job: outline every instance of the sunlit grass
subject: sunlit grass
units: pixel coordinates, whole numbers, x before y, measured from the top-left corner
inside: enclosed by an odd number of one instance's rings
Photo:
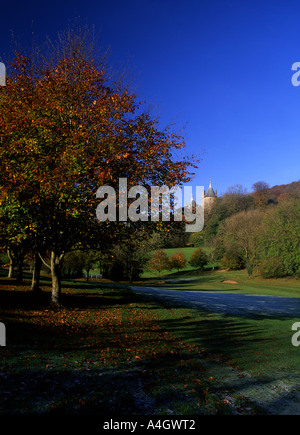
[[[300,279],[290,277],[274,279],[263,279],[258,274],[250,278],[245,270],[237,271],[232,271],[217,270],[213,271],[207,271],[197,274],[182,273],[172,276],[173,280],[182,279],[182,281],[177,283],[165,281],[160,287],[192,291],[237,293],[263,295],[290,297],[300,297]],[[194,278],[189,281],[183,281],[189,278]],[[163,281],[163,276],[160,281]]]

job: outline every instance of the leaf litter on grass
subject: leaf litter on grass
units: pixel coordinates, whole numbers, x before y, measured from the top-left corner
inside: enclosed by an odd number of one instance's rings
[[[0,310],[1,316],[6,318],[10,333],[8,346],[2,350],[2,360],[0,364],[1,395],[0,414],[41,414],[62,413],[79,414],[116,412],[122,414],[213,414],[252,413],[253,409],[245,410],[241,404],[237,407],[227,392],[223,393],[218,384],[218,369],[212,376],[212,366],[220,368],[225,363],[207,352],[199,346],[187,343],[159,326],[157,310],[162,308],[138,300],[131,293],[119,291],[119,295],[123,295],[122,303],[102,303],[111,295],[107,289],[101,295],[98,306],[83,308],[64,308],[60,310],[52,310],[48,308],[34,310],[9,308]]]

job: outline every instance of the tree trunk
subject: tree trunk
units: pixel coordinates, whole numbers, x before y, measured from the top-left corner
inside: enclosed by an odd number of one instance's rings
[[[86,282],[89,282],[89,273],[90,269],[87,269],[86,267]]]
[[[40,277],[40,273],[42,262],[37,252],[35,255],[35,261],[33,269],[32,281],[31,288],[32,291],[36,292],[40,291],[39,284]]]
[[[211,253],[210,256],[211,261],[212,265],[212,269],[214,272],[215,266],[214,257],[214,253]]]
[[[253,262],[248,259],[246,262],[246,268],[248,273],[248,277],[251,277],[253,274]]]
[[[7,253],[10,263],[9,265],[8,278],[13,278],[13,274],[14,262],[13,256],[11,250],[9,250],[8,248]]]
[[[130,269],[130,283],[134,282],[133,281],[133,266],[131,266]]]
[[[51,268],[52,286],[52,290],[51,305],[55,307],[60,307],[61,305],[61,271],[62,257],[57,256],[57,255],[53,250],[51,253]]]

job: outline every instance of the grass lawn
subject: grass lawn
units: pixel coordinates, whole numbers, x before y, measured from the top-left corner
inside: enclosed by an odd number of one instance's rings
[[[185,308],[181,308],[176,311],[177,320],[168,318],[160,324],[178,337],[190,344],[201,345],[208,353],[217,355],[222,360],[231,366],[241,368],[243,372],[242,377],[249,376],[254,384],[253,380],[271,385],[276,389],[279,384],[298,388],[300,393],[300,348],[292,346],[291,341],[292,334],[291,327],[294,322],[299,322],[300,318],[267,318],[263,316],[254,316],[250,318],[231,316],[224,314],[202,312]],[[217,379],[222,371],[222,367],[218,366],[215,371]]]
[[[7,333],[7,347],[1,347],[0,376],[0,415],[15,414],[40,414],[44,415],[79,414],[92,414],[103,415],[110,413],[133,415],[144,414],[151,415],[242,414],[265,413],[259,398],[261,396],[275,406],[290,391],[299,388],[299,349],[291,346],[291,325],[298,319],[248,319],[205,313],[190,309],[148,301],[125,289],[102,288],[95,284],[64,282],[63,295],[63,309],[55,311],[49,309],[50,293],[50,282],[43,281],[43,292],[38,298],[33,296],[27,285],[17,286],[11,281],[2,278],[0,290],[0,321],[5,322]]]
[[[125,289],[103,289],[80,283],[69,283],[63,294],[63,310],[49,310],[50,286],[44,281],[42,294],[37,298],[29,290],[29,286],[16,286],[5,278],[1,282],[0,298],[1,302],[0,320],[5,323],[7,332],[7,346],[1,348],[0,374],[0,415],[15,414],[99,414],[162,414],[233,413],[234,407],[224,401],[222,394],[213,393],[214,383],[207,366],[214,361],[200,346],[186,342],[161,325],[169,319],[178,320],[177,310],[170,311],[158,304],[146,302]]]
[[[300,297],[300,279],[290,277],[274,279],[264,279],[257,275],[249,278],[245,270],[237,271],[226,271],[222,270],[208,271],[201,273],[194,271],[187,271],[186,270],[178,273],[168,274],[166,280],[163,274],[160,278],[159,283],[155,284],[157,286],[168,288],[192,291],[237,293],[263,295],[291,297]],[[177,283],[168,283],[169,278],[180,281]],[[190,281],[183,281],[190,278],[194,278]],[[154,285],[149,279],[149,284]]]
[[[300,279],[290,277],[274,279],[264,279],[255,274],[249,278],[246,270],[236,271],[231,271],[219,270],[217,266],[215,270],[211,270],[211,264],[209,263],[204,272],[199,272],[194,268],[189,265],[184,269],[179,271],[162,271],[159,277],[158,272],[150,271],[145,271],[141,278],[145,280],[145,285],[153,285],[161,287],[188,291],[240,293],[249,294],[277,296],[294,297],[300,297]],[[172,248],[164,250],[170,258],[176,252],[183,252],[188,263],[191,255],[197,247],[188,247],[186,248]],[[177,283],[175,282],[168,283],[168,279],[182,281]],[[201,248],[207,251],[211,248]]]

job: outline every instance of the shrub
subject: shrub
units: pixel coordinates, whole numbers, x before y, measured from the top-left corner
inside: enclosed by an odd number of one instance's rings
[[[220,267],[224,269],[233,270],[240,270],[244,268],[245,268],[245,262],[243,258],[239,253],[229,252],[223,257],[220,263]]]
[[[208,258],[204,251],[200,248],[197,248],[192,254],[190,258],[189,264],[193,267],[194,267],[202,271],[207,263],[208,263]]]
[[[287,273],[284,265],[279,257],[266,257],[260,261],[259,268],[259,272],[261,273],[262,277],[267,279],[270,278],[278,278],[287,275]]]
[[[204,232],[202,231],[200,232],[196,232],[191,234],[189,240],[192,245],[196,247],[200,247],[203,246],[204,242]]]
[[[175,252],[171,258],[169,260],[169,268],[172,269],[177,269],[178,271],[181,269],[185,269],[186,267],[186,260],[184,254],[179,252]]]

